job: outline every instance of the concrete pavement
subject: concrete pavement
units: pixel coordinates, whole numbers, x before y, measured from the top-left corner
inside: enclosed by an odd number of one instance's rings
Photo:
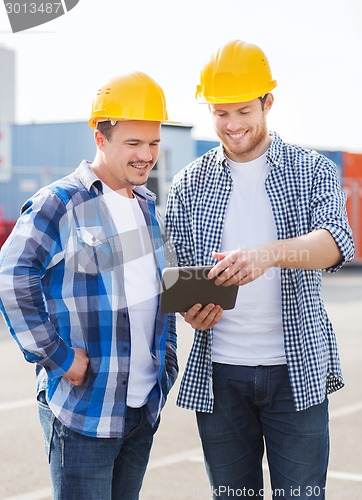
[[[342,271],[333,276],[324,274],[323,294],[328,312],[337,333],[346,387],[330,396],[330,412],[331,450],[327,494],[327,500],[362,499],[362,425],[362,268]],[[9,336],[0,318],[0,500],[51,500],[48,466],[43,449],[43,443],[34,396],[35,389],[34,366],[25,362],[16,344]],[[178,384],[173,390],[162,415],[160,428],[157,433],[140,500],[168,499],[201,500],[212,498],[202,460],[202,455],[193,412],[175,407]],[[180,317],[179,324],[179,359],[182,372],[192,340],[192,331]],[[269,490],[267,469],[265,465],[266,490]],[[267,492],[265,499],[271,498]]]

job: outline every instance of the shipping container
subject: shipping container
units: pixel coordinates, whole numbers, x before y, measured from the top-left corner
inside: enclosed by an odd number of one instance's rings
[[[347,211],[349,220],[353,233],[355,245],[355,255],[354,264],[362,264],[362,177],[345,177],[343,181],[343,189],[347,196]]]
[[[352,178],[362,178],[362,154],[346,152],[342,152],[343,172],[343,177],[347,179]]]
[[[16,222],[15,220],[8,220],[4,219],[3,214],[3,209],[0,205],[0,249],[2,245],[3,245],[7,238],[10,234]]]

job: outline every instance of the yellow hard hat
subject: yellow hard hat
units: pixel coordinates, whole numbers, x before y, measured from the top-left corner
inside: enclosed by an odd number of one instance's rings
[[[268,60],[264,53],[258,46],[239,40],[233,40],[219,48],[217,52],[213,54],[210,60],[202,69],[200,75],[200,83],[197,87],[196,96],[198,102],[220,104],[226,103],[245,102],[258,98],[269,92],[276,87],[277,81],[273,80]]]
[[[91,128],[95,129],[98,121],[140,120],[164,122],[168,120],[165,97],[162,88],[150,77],[142,72],[134,72],[114,78],[99,89],[93,101],[91,116],[88,123]]]

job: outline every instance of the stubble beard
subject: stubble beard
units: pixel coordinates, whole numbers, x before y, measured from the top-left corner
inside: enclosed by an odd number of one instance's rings
[[[238,158],[241,160],[246,157],[252,156],[252,153],[264,142],[267,135],[267,129],[264,125],[263,127],[257,130],[256,135],[249,135],[246,139],[245,143],[240,144],[234,144],[229,140],[225,138],[225,134],[221,137],[219,136],[220,139],[226,152]]]

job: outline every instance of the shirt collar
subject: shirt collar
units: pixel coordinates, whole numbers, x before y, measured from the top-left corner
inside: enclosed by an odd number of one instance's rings
[[[149,200],[156,201],[156,195],[151,191],[143,185],[139,186],[136,186],[133,190],[134,194],[138,197],[145,198],[143,199]]]
[[[267,152],[267,160],[270,162],[271,166],[277,167],[281,164],[282,147],[284,143],[283,142],[279,135],[275,132],[271,132],[272,138],[273,136],[272,142]]]
[[[216,165],[218,165],[220,169],[220,171],[225,168],[225,169],[230,170],[229,167],[229,165],[226,157],[224,151],[222,144],[220,144],[218,148],[217,146],[216,152],[216,156],[215,161],[216,159]]]
[[[103,193],[103,185],[100,179],[96,176],[89,163],[84,159],[80,164],[76,170],[76,174],[77,174],[80,180],[87,190],[90,192],[94,186],[99,192]]]

